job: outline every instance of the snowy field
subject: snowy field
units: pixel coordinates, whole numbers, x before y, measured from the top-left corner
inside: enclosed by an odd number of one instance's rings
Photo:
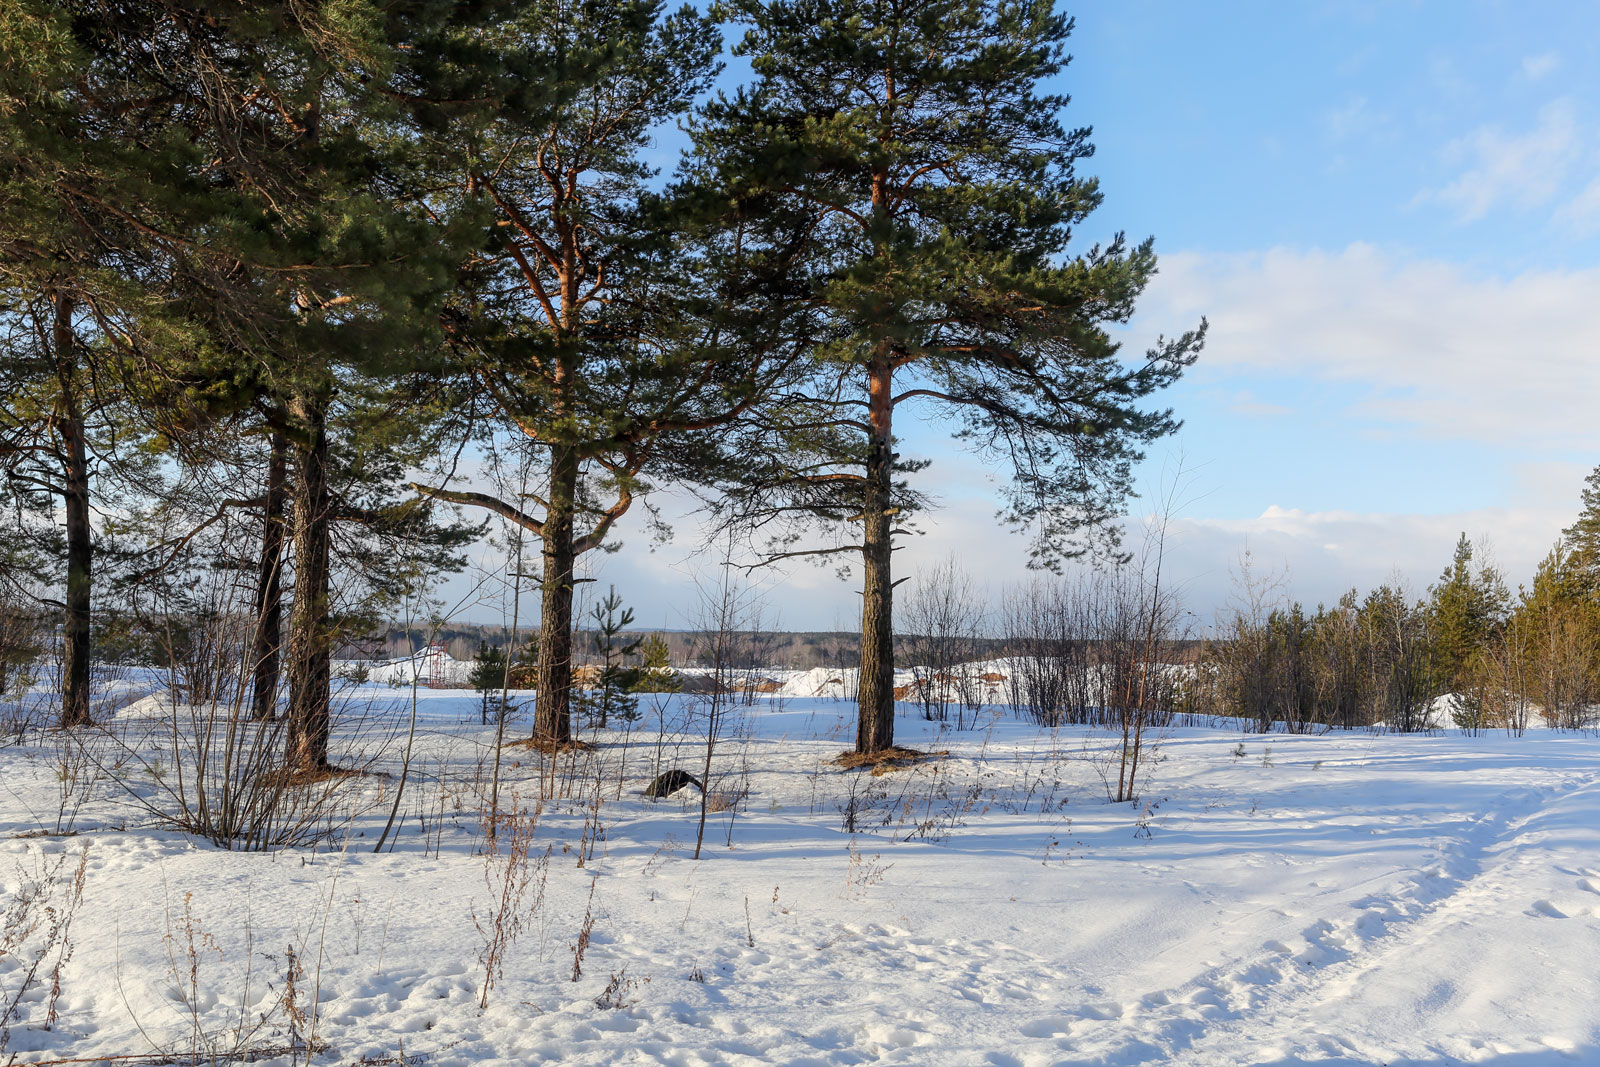
[[[1102,779],[1110,738],[1081,728],[1046,731],[991,708],[975,730],[954,732],[906,713],[897,740],[950,756],[878,776],[829,764],[853,737],[853,704],[825,698],[763,698],[734,712],[715,759],[704,850],[693,860],[699,803],[692,787],[658,803],[639,794],[658,768],[700,769],[703,727],[692,697],[644,698],[640,723],[595,735],[596,750],[547,762],[527,748],[507,749],[500,792],[529,828],[540,793],[558,792],[537,815],[521,907],[499,909],[512,849],[485,856],[482,820],[493,736],[472,694],[420,692],[418,733],[390,842],[373,854],[395,800],[411,694],[378,687],[346,691],[335,761],[385,771],[346,781],[314,816],[319,845],[236,853],[165,827],[134,796],[161,807],[183,773],[159,699],[132,703],[84,750],[49,732],[0,748],[0,883],[9,921],[54,870],[49,899],[60,918],[83,850],[85,875],[48,1031],[49,978],[23,991],[0,1061],[222,1062],[254,1050],[284,1065],[314,1036],[322,1064],[1251,1064],[1600,1064],[1600,739],[1538,731],[1526,737],[1261,736],[1195,728],[1167,732],[1139,805],[1107,804]],[[481,1010],[494,914],[523,925]],[[43,924],[0,962],[4,1002],[20,991]]]

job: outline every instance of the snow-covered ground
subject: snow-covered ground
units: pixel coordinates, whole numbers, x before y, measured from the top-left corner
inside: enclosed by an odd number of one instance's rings
[[[485,942],[508,861],[483,855],[480,816],[492,739],[475,696],[427,690],[392,851],[372,853],[392,806],[411,693],[376,687],[348,691],[335,754],[390,772],[347,782],[320,820],[331,836],[316,847],[233,853],[155,823],[126,798],[175,787],[183,759],[158,752],[165,730],[158,699],[127,707],[110,728],[139,758],[106,739],[84,754],[49,732],[0,749],[0,888],[8,905],[59,858],[66,873],[87,847],[86,874],[51,1030],[43,1030],[49,981],[28,990],[0,1060],[37,1061],[282,1047],[313,1030],[326,1047],[312,1063],[813,1064],[1492,1064],[1514,1067],[1600,1060],[1600,739],[1538,731],[1526,737],[1264,736],[1186,728],[1163,737],[1140,804],[1107,804],[1102,779],[1109,738],[1084,729],[1042,730],[995,708],[970,732],[902,717],[897,739],[950,757],[877,776],[828,763],[852,738],[854,705],[827,698],[760,699],[736,710],[715,760],[713,793],[743,800],[709,817],[701,860],[693,860],[699,802],[692,788],[657,803],[639,793],[659,767],[699,768],[701,727],[693,697],[645,698],[642,721],[550,769],[528,748],[507,749],[501,793],[526,810],[554,783],[532,840],[535,858],[550,850],[541,901],[530,881],[521,935],[505,949],[503,974],[481,1011]],[[0,958],[0,1004],[20,987],[27,952]],[[292,1014],[286,1007],[288,948],[297,958]],[[573,961],[588,914],[592,925],[576,982]],[[69,822],[76,836],[27,836]]]

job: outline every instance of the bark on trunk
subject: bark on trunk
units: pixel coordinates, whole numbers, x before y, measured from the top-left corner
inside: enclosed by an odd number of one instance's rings
[[[573,529],[578,465],[575,450],[559,446],[553,451],[548,506],[542,534],[542,569],[541,621],[538,647],[535,737],[550,742],[563,743],[572,737],[570,712],[574,559]]]
[[[61,727],[87,726],[91,721],[91,615],[93,548],[90,515],[90,488],[83,415],[77,400],[75,350],[72,326],[73,301],[67,293],[57,292],[54,302],[53,341],[63,408],[58,424],[61,448],[67,554],[63,648]]]
[[[258,721],[270,721],[275,718],[279,683],[282,633],[282,573],[286,487],[287,443],[281,433],[272,435],[264,508],[264,525],[255,604],[256,627],[253,650],[253,718]]]
[[[295,575],[289,650],[289,693],[287,759],[291,767],[305,772],[327,768],[331,685],[330,665],[329,570],[331,513],[327,476],[326,401],[323,397],[298,397],[290,404],[290,413],[303,439],[295,441],[293,499],[293,540]]]
[[[856,752],[876,753],[893,746],[894,681],[891,556],[892,550],[892,371],[886,356],[879,356],[869,367],[869,419],[872,430],[867,460],[863,516],[863,551],[864,579],[858,700],[859,718]]]

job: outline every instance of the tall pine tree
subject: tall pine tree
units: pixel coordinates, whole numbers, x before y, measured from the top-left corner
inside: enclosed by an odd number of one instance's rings
[[[442,57],[458,53],[434,44],[458,29],[458,5],[433,1],[212,4],[167,0],[154,4],[83,2],[71,26],[96,61],[114,69],[147,111],[144,125],[187,149],[187,160],[148,173],[163,201],[159,218],[137,222],[159,252],[161,296],[193,331],[191,341],[137,347],[147,405],[170,413],[163,430],[172,436],[195,432],[221,417],[275,442],[265,453],[282,455],[282,478],[269,473],[260,507],[267,518],[261,572],[274,576],[282,566],[273,513],[287,503],[294,575],[288,652],[290,761],[303,770],[327,766],[331,649],[335,640],[333,523],[342,518],[373,521],[379,509],[354,507],[335,488],[343,473],[367,465],[368,441],[339,445],[337,427],[376,426],[358,412],[383,384],[413,372],[438,352],[439,310],[452,280],[453,236],[419,205],[412,186],[413,108],[433,86],[433,76],[459,81]],[[257,594],[264,629],[274,613],[270,588]],[[259,650],[273,651],[269,632]]]
[[[0,12],[0,357],[0,480],[18,514],[31,510],[39,520],[20,529],[45,535],[30,559],[64,588],[60,599],[49,598],[62,622],[62,726],[84,725],[90,720],[91,612],[96,572],[96,496],[115,478],[144,462],[125,417],[126,390],[116,360],[132,341],[165,317],[159,298],[151,294],[149,218],[161,209],[152,172],[165,172],[187,149],[164,138],[167,126],[146,127],[147,102],[95,45],[96,20],[84,20],[75,5],[8,4]],[[63,519],[59,544],[54,544],[57,507]]]
[[[807,319],[816,370],[807,389],[768,409],[757,460],[733,490],[737,510],[758,522],[804,514],[850,532],[842,545],[775,552],[771,558],[837,552],[858,553],[864,572],[857,750],[879,752],[893,742],[892,550],[909,512],[923,502],[907,479],[920,465],[896,453],[895,420],[909,409],[958,422],[964,443],[1014,474],[1005,518],[1034,532],[1033,563],[1052,568],[1112,529],[1142,446],[1177,427],[1169,411],[1142,408],[1141,401],[1179,377],[1201,345],[1198,329],[1128,360],[1105,327],[1127,321],[1156,264],[1150,241],[1068,252],[1072,231],[1102,200],[1095,182],[1076,173],[1091,150],[1088,131],[1060,125],[1067,99],[1044,85],[1064,69],[1071,21],[1053,11],[1050,0],[729,0],[723,10],[747,30],[735,52],[750,59],[756,84],[707,108],[696,136],[706,166],[719,168],[750,211],[806,239],[799,250],[814,319]]]
[[[518,498],[453,487],[440,481],[416,485],[427,496],[490,510],[541,537],[541,607],[534,737],[555,745],[571,739],[573,598],[579,558],[605,547],[614,525],[656,481],[691,476],[723,458],[704,431],[728,422],[766,393],[788,363],[767,357],[783,336],[758,300],[767,267],[755,264],[741,246],[741,229],[714,196],[690,182],[664,196],[651,189],[655,173],[646,161],[653,129],[684,112],[715,76],[720,39],[713,21],[688,7],[666,14],[657,0],[622,3],[585,1],[525,4],[511,36],[544,51],[559,83],[577,90],[540,117],[489,108],[440,132],[441,159],[453,169],[461,213],[482,212],[489,238],[486,253],[467,270],[449,333],[463,375],[493,412],[486,447],[507,447],[506,437],[537,454],[538,486]]]

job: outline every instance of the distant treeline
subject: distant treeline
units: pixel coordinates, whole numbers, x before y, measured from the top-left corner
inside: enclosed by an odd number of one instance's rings
[[[394,627],[345,645],[339,652],[339,658],[384,660],[404,657],[432,642],[442,644],[450,656],[461,661],[473,658],[480,647],[503,648],[510,642],[509,628],[498,624],[460,623],[438,630]],[[853,668],[859,660],[860,634],[845,631],[743,632],[738,643],[761,661],[748,665],[801,671],[819,667]],[[705,636],[695,631],[635,629],[621,633],[623,642],[655,633],[667,644],[672,667],[700,666]],[[962,658],[980,661],[1024,652],[1012,637],[963,637]],[[895,661],[909,666],[918,660],[929,638],[915,634],[896,634]],[[579,663],[599,660],[596,631],[580,630],[574,634],[574,654]],[[1175,662],[1195,662],[1205,643],[1199,640],[1171,642],[1165,647]],[[531,643],[536,631],[526,627],[518,631],[517,646],[519,650]]]
[[[505,648],[511,641],[510,629],[504,625],[463,623],[436,630],[396,627],[347,644],[338,653],[342,659],[387,659],[403,657],[431,642],[442,644],[454,659],[471,659],[482,645]],[[847,632],[805,631],[801,632],[767,632],[743,634],[741,644],[765,657],[760,666],[802,670],[817,667],[855,667],[859,656],[860,634]],[[696,666],[704,643],[703,635],[692,631],[632,629],[619,635],[625,641],[655,633],[667,643],[672,667]],[[579,629],[574,635],[574,657],[579,663],[598,658],[597,632]],[[978,638],[979,655],[1002,654],[1003,640]],[[515,637],[518,650],[533,642],[537,629],[523,626]],[[897,654],[916,639],[908,635],[896,635]]]

